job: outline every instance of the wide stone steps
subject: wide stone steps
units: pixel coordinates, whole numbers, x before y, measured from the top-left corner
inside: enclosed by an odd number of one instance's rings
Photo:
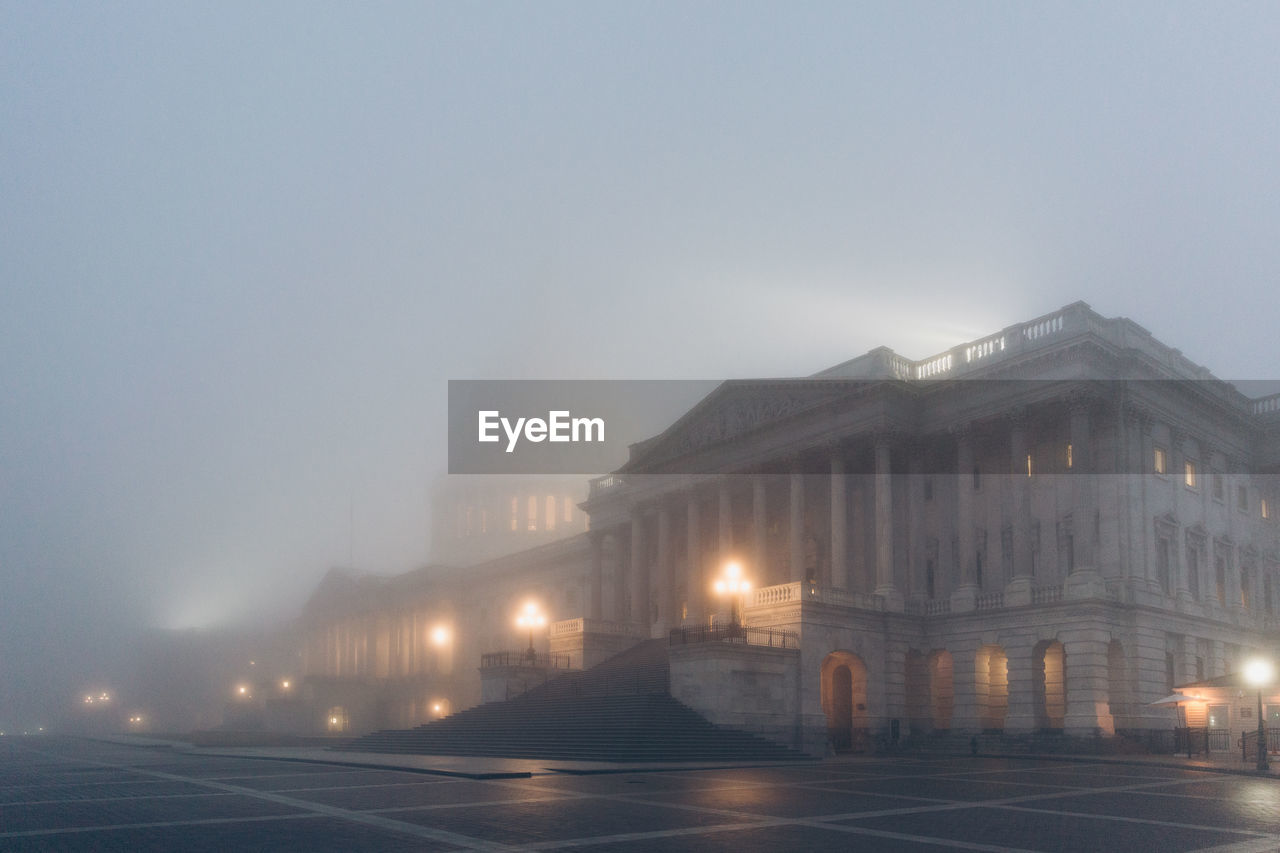
[[[664,640],[644,642],[587,671],[568,673],[512,700],[481,705],[413,729],[378,731],[337,748],[351,751],[629,762],[780,760],[804,758],[800,753],[750,734],[715,725],[668,695],[669,667]]]

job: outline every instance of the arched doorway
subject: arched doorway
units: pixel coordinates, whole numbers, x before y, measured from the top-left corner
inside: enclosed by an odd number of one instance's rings
[[[827,719],[828,736],[833,747],[837,752],[865,752],[870,746],[867,712],[867,671],[864,663],[858,655],[845,651],[836,651],[828,655],[822,663],[820,676],[821,704]]]
[[[1033,653],[1033,677],[1034,699],[1037,727],[1043,730],[1061,731],[1064,727],[1066,700],[1066,666],[1064,645],[1055,639],[1037,644]]]

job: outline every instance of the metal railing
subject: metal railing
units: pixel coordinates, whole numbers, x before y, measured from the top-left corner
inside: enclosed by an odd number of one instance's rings
[[[799,636],[797,632],[783,629],[727,625],[701,626],[674,628],[669,632],[669,645],[673,646],[712,642],[725,642],[755,646],[785,649],[799,649]]]
[[[1256,760],[1258,748],[1258,734],[1257,729],[1245,731],[1239,741],[1242,752],[1242,761],[1247,762]],[[1266,746],[1268,754],[1274,755],[1280,752],[1280,728],[1268,727],[1266,731]]]
[[[570,669],[570,656],[561,654],[549,654],[537,653],[531,654],[527,651],[509,651],[488,653],[482,654],[481,669],[517,666],[550,669]]]

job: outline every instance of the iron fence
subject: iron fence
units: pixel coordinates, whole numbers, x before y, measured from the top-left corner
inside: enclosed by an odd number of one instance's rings
[[[709,642],[726,642],[753,646],[786,649],[799,649],[799,636],[797,632],[774,628],[752,627],[737,625],[718,625],[675,628],[669,632],[669,646],[688,645]]]
[[[551,669],[570,669],[570,655],[550,654],[508,651],[482,654],[481,669],[517,666]]]

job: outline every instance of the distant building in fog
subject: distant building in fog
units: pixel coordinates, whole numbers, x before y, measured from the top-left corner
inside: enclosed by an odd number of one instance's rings
[[[872,737],[947,731],[1110,733],[1171,727],[1170,710],[1150,704],[1180,684],[1234,673],[1249,654],[1277,652],[1280,569],[1280,394],[1252,400],[1125,319],[1106,319],[1080,303],[916,362],[882,348],[806,379],[726,382],[660,435],[636,445],[623,469],[593,481],[583,507],[590,532],[463,568],[461,543],[477,537],[562,534],[583,516],[555,490],[448,490],[453,502],[440,512],[437,543],[455,568],[432,568],[385,580],[331,575],[306,609],[304,665],[317,725],[340,717],[353,730],[406,725],[429,719],[440,697],[455,709],[478,701],[480,653],[526,645],[511,620],[524,599],[538,599],[552,622],[534,644],[586,665],[629,642],[683,629],[671,651],[673,694],[715,721],[754,730],[812,751],[865,746]],[[730,622],[732,601],[712,591],[729,560],[754,584],[742,602],[748,641],[698,629]],[[432,630],[449,625],[449,643],[433,644]],[[765,628],[787,641],[764,646]]]
[[[505,477],[496,475],[446,476],[438,481],[431,498],[431,562],[452,565],[467,565],[562,539],[587,531],[587,516],[577,506],[586,497],[586,485],[580,476]]]

